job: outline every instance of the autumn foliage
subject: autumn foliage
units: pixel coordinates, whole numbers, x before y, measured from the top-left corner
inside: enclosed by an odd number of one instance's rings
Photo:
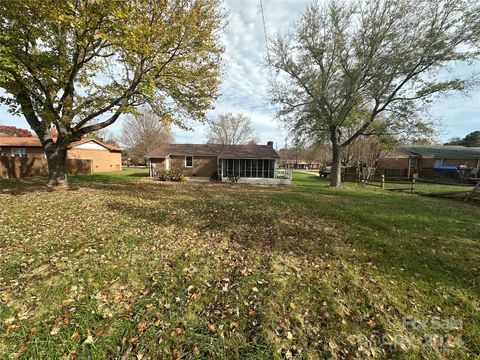
[[[0,136],[24,137],[31,137],[33,136],[31,132],[29,130],[18,128],[14,126],[10,126],[0,125]]]

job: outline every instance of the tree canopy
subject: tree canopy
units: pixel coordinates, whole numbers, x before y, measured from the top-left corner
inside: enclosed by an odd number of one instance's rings
[[[33,136],[31,132],[29,130],[18,128],[14,126],[12,126],[0,125],[0,136],[24,137],[31,137]]]
[[[422,112],[435,95],[452,91],[468,91],[474,84],[473,79],[457,77],[452,73],[440,72],[455,62],[468,62],[479,58],[478,46],[480,23],[478,17],[479,3],[467,1],[429,0],[422,1],[408,0],[371,0],[346,2],[333,0],[320,4],[316,2],[310,4],[302,15],[294,32],[279,36],[272,41],[269,64],[278,72],[271,91],[272,102],[280,106],[277,116],[283,120],[296,136],[313,141],[329,140],[332,145],[334,164],[331,186],[340,186],[341,151],[359,137],[380,134],[415,136],[431,130],[431,125]]]
[[[448,141],[445,145],[459,145],[469,147],[480,147],[480,131],[473,131],[465,136],[464,138],[453,138]]]
[[[258,142],[258,137],[253,129],[251,119],[241,114],[234,115],[229,113],[219,115],[218,120],[210,122],[207,137],[209,143],[228,145],[238,145]]]
[[[136,163],[144,163],[146,155],[163,144],[173,143],[173,137],[171,128],[168,124],[162,123],[154,112],[150,111],[146,111],[130,116],[122,122],[122,127],[121,142],[126,148],[129,157]]]
[[[149,105],[163,122],[174,122],[181,126],[188,117],[205,121],[205,114],[216,97],[219,81],[222,47],[219,41],[219,31],[223,25],[224,14],[220,8],[220,0],[179,0],[169,1],[147,0],[135,1],[95,0],[17,0],[0,2],[0,86],[7,94],[0,99],[14,113],[21,113],[39,137],[46,152],[50,173],[54,168],[62,174],[57,163],[62,163],[67,145],[85,135],[114,123],[122,114],[135,112],[135,107]],[[54,125],[59,136],[53,140],[48,129]]]

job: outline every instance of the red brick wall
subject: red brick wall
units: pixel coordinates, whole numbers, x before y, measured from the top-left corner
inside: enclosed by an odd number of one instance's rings
[[[193,156],[193,167],[185,167],[185,156],[171,156],[170,161],[170,169],[180,171],[186,176],[210,177],[212,173],[218,171],[217,166],[217,158],[213,156]]]
[[[465,165],[470,168],[476,168],[478,164],[478,159],[444,159],[443,164],[443,165],[448,166],[456,166]]]
[[[378,169],[404,169],[408,168],[409,164],[409,159],[407,158],[381,158],[379,164]]]
[[[9,178],[19,178],[35,176],[48,176],[48,166],[45,158],[36,156],[27,156],[24,157],[0,156],[0,178],[4,177]],[[91,160],[69,159],[67,162],[67,174],[91,174],[92,161]]]
[[[120,171],[122,170],[121,163],[121,152],[111,152],[107,150],[81,149],[74,148],[67,151],[67,159],[91,159],[93,164],[93,172],[107,172]]]
[[[121,152],[111,152],[107,150],[81,149],[74,149],[67,149],[67,159],[92,160],[92,172],[102,172],[121,171]],[[40,159],[45,159],[45,157],[43,149],[39,147],[26,147],[27,155],[29,157],[34,157]],[[12,152],[12,147],[2,147],[0,151],[2,155],[11,156]]]
[[[40,147],[24,147],[26,149],[27,155],[28,156],[36,157],[41,158],[45,158],[44,153],[42,148]],[[11,156],[12,154],[12,147],[1,146],[0,155],[3,156]],[[18,148],[22,148],[23,147],[18,147]]]

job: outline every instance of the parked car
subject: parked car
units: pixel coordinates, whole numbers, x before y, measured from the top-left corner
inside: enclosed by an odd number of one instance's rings
[[[319,176],[324,178],[331,174],[331,166],[324,165],[319,171]]]

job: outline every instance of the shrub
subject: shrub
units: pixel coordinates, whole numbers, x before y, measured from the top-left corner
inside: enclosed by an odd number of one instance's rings
[[[157,178],[161,181],[182,181],[184,177],[183,173],[181,171],[169,170],[162,170],[157,173]]]
[[[168,180],[173,181],[182,181],[184,177],[183,173],[181,171],[169,170],[168,179]]]
[[[164,181],[168,180],[167,177],[167,171],[163,170],[157,172],[157,177],[160,181]]]
[[[215,171],[213,171],[210,176],[210,180],[216,181],[220,180],[220,178],[219,174]]]
[[[236,173],[232,172],[228,172],[230,173],[227,173],[227,177],[231,183],[237,183],[240,178],[240,176]]]

